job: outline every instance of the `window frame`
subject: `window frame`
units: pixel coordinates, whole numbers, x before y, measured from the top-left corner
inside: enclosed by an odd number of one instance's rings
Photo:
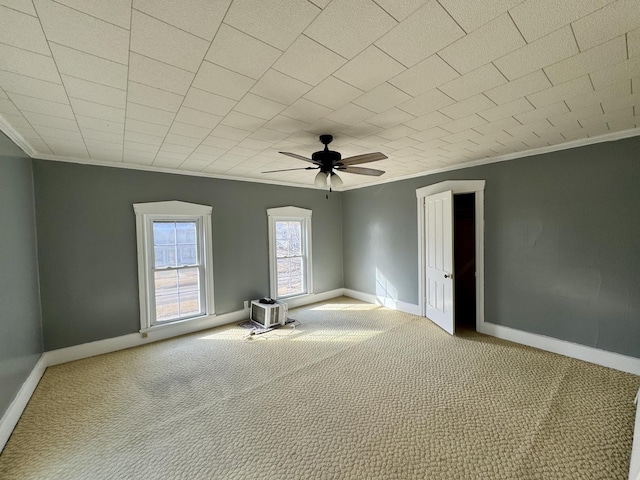
[[[176,201],[141,203],[133,205],[136,218],[137,250],[140,311],[140,334],[167,326],[215,315],[213,285],[212,229],[211,222],[212,207],[184,202]],[[153,239],[153,223],[160,221],[174,222],[179,221],[195,221],[199,259],[202,274],[200,279],[201,301],[204,305],[200,314],[156,322],[155,305],[154,271],[155,261]]]
[[[267,209],[268,221],[269,250],[270,298],[277,300],[284,300],[303,297],[309,295],[313,295],[312,240],[312,211],[310,210],[291,206]],[[303,293],[284,296],[278,296],[277,291],[277,269],[275,231],[275,224],[279,221],[298,221],[302,222],[302,226],[303,266],[305,278],[305,292]]]

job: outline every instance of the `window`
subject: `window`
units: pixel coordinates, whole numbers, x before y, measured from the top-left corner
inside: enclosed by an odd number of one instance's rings
[[[138,250],[138,260],[141,318],[141,332],[166,324],[197,318],[213,314],[213,285],[211,243],[211,207],[175,201],[135,204]]]
[[[280,299],[308,294],[312,294],[311,243],[311,210],[294,207],[282,207],[267,210],[269,223],[270,297],[276,299]]]

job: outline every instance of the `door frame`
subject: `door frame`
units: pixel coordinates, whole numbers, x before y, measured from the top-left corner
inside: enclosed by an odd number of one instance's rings
[[[419,250],[418,254],[419,270],[419,306],[420,316],[426,317],[426,266],[425,261],[426,257],[425,214],[425,197],[450,190],[455,194],[475,193],[475,234],[476,268],[476,330],[479,332],[484,321],[484,196],[485,180],[450,180],[416,189],[418,224],[418,240]]]

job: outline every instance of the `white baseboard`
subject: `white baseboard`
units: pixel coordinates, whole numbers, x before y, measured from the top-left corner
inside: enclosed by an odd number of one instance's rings
[[[344,289],[342,288],[329,291],[320,293],[316,293],[286,300],[284,301],[290,309],[310,304],[324,301],[341,296],[343,295]]]
[[[419,306],[414,304],[392,299],[388,297],[384,297],[344,288],[346,289],[343,289],[344,295],[362,301],[383,306],[392,309],[415,315],[419,315]]]
[[[478,327],[478,332],[506,340],[525,345],[610,368],[640,376],[640,359],[600,349],[523,331],[483,321]],[[345,288],[344,295],[356,299],[370,303],[380,305],[414,315],[420,315],[419,306],[416,305]]]
[[[249,318],[249,309],[244,309],[228,313],[165,326],[156,330],[147,331],[144,335],[140,333],[133,333],[121,336],[87,343],[49,351],[44,353],[47,362],[47,366],[51,366],[129,348],[139,346],[157,341],[224,325]]]
[[[479,325],[478,332],[506,340],[577,359],[625,372],[640,375],[640,358],[637,358],[582,345],[542,335],[527,332],[495,324],[485,322]]]
[[[4,447],[47,367],[142,345],[169,338],[240,321],[249,318],[249,308],[242,310],[182,323],[167,326],[163,328],[147,332],[146,335],[135,333],[44,352],[12,402],[0,420],[0,453]],[[325,294],[319,294],[320,299],[311,300],[307,303],[324,299]],[[342,295],[342,289],[338,289],[338,295]]]
[[[606,367],[640,376],[640,359],[620,354],[578,344],[542,335],[526,332],[495,324],[485,322],[478,325],[478,332],[521,344]],[[640,390],[635,400],[637,407],[632,450],[629,469],[629,480],[640,480]]]
[[[249,318],[249,308],[232,312],[190,321],[167,325],[157,329],[146,332],[146,337],[139,333],[134,333],[45,352],[46,365],[51,366],[142,345],[182,335],[242,321]],[[343,295],[343,288],[306,296],[286,301],[290,308],[294,308]]]
[[[46,352],[41,357],[9,407],[0,420],[0,452],[3,449],[47,367],[150,343],[173,337],[240,321],[249,318],[249,309],[244,309],[192,322],[188,322],[149,332],[145,338],[139,333],[135,333]],[[640,375],[640,359],[539,335],[485,322],[479,325],[478,331],[485,334],[607,367],[637,375]],[[349,289],[342,288],[307,296],[287,302],[290,308],[294,308],[344,295],[358,300],[380,305],[414,315],[419,315],[419,306],[412,304]],[[636,425],[636,443],[640,433]],[[640,448],[634,444],[634,453]],[[640,467],[632,464],[632,468],[640,469]],[[640,425],[640,419],[635,422]]]
[[[0,452],[2,451],[25,408],[30,399],[47,367],[44,355],[42,355],[23,384],[18,393],[0,420]]]

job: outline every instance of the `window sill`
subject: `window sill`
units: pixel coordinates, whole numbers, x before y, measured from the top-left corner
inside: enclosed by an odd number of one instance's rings
[[[309,293],[281,298],[276,300],[277,302],[282,303],[286,303],[289,308],[295,308],[301,305],[309,303],[309,299],[314,297],[315,293],[311,292]]]
[[[169,327],[178,327],[186,324],[195,323],[199,321],[203,321],[215,318],[216,316],[214,313],[205,315],[184,319],[164,323],[155,325],[139,330],[139,333],[143,334],[160,330],[163,330]]]
[[[304,293],[302,294],[298,294],[285,297],[281,297],[276,299],[276,301],[281,302],[286,302],[290,300],[296,300],[305,298],[313,295],[313,293]]]

